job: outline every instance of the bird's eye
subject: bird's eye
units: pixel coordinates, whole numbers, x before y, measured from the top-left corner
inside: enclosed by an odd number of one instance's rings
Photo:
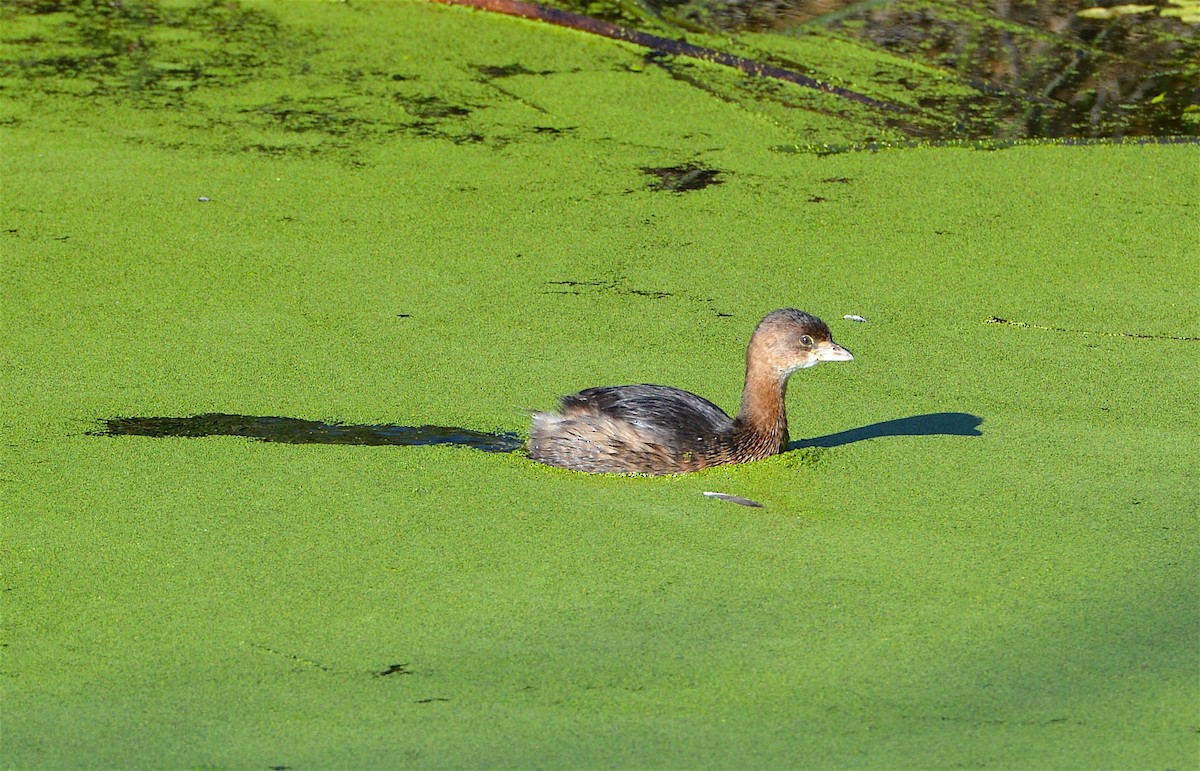
[[[810,336],[806,335],[802,335],[800,338],[800,342],[803,347],[807,348],[811,348],[813,345],[813,340]]]

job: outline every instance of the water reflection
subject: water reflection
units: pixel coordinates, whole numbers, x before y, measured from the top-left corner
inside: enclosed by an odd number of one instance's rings
[[[922,110],[945,119],[891,124],[912,137],[939,139],[1178,136],[1200,136],[1200,25],[1162,14],[1157,6],[1140,13],[1110,14],[1113,18],[1088,18],[1078,12],[1104,3],[1075,0],[1031,3],[1006,0],[970,0],[954,3],[925,0],[867,1],[833,0],[644,0],[645,6],[658,19],[692,29],[750,32],[767,30],[790,35],[820,35],[852,40],[938,70],[975,92],[967,97],[926,94],[930,84],[912,82],[912,73],[894,78],[885,71],[874,73],[879,82],[912,89]]]

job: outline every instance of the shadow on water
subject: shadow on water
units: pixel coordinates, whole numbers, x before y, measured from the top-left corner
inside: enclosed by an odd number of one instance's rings
[[[495,434],[454,427],[433,426],[353,425],[304,420],[296,418],[210,413],[188,417],[119,417],[102,420],[103,427],[90,434],[104,436],[190,437],[223,436],[240,436],[264,441],[297,444],[392,445],[412,446],[445,444],[462,445],[489,452],[511,452],[523,446],[523,441],[513,433]]]
[[[862,427],[824,436],[789,443],[789,450],[808,448],[829,448],[841,446],[864,440],[894,436],[919,436],[938,435],[983,436],[979,428],[984,419],[968,413],[942,412],[880,422]]]

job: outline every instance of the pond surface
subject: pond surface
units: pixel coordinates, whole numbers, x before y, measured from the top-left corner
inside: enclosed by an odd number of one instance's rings
[[[788,767],[798,758],[817,768],[1188,768],[1198,755],[1196,465],[1197,148],[1072,140],[979,142],[997,153],[956,147],[816,156],[821,147],[949,136],[975,98],[980,136],[1002,135],[1000,99],[959,74],[852,36],[849,18],[719,34],[645,19],[647,33],[787,69],[897,107],[891,110],[729,65],[525,20],[417,0],[327,2],[283,0],[0,0],[0,249],[4,262],[6,458],[0,732],[11,768]],[[516,450],[533,411],[585,386],[658,381],[737,404],[746,339],[765,311],[793,304],[824,315],[859,361],[798,376],[789,393],[793,450],[771,459],[672,478],[589,476],[535,463]]]

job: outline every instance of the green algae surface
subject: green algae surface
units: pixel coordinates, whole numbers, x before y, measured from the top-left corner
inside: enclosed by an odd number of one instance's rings
[[[867,129],[823,94],[792,93],[813,124],[720,97],[647,62],[636,48],[534,23],[415,3],[133,4],[109,21],[52,3],[11,3],[3,9],[3,476],[3,766],[12,768],[627,767],[1192,767],[1200,751],[1200,560],[1196,384],[1200,378],[1200,153],[1188,146],[932,148],[823,156],[772,150],[798,141],[861,142]],[[524,434],[528,412],[587,385],[654,382],[686,387],[734,410],[745,342],[761,315],[784,305],[823,315],[857,360],[797,373],[788,396],[795,450],[767,461],[670,478],[588,476],[469,448],[270,444],[236,437],[154,438],[94,436],[103,418],[219,412],[363,424],[441,425]],[[669,189],[644,169],[712,169],[703,189]],[[705,490],[748,497],[762,510],[703,497]]]

